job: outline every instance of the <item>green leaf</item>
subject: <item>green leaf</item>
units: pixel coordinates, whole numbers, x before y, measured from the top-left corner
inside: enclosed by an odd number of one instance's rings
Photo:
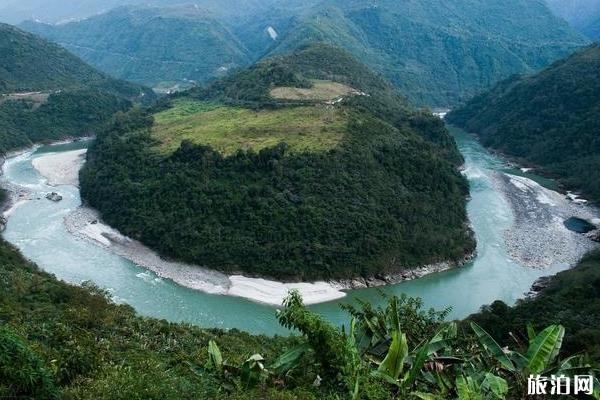
[[[505,399],[506,395],[508,392],[508,384],[506,380],[490,373],[486,373],[485,377],[481,385],[481,389],[493,393],[497,399]]]
[[[528,340],[531,342],[537,336],[532,324],[530,323],[527,324],[527,328]]]
[[[405,360],[408,355],[408,345],[406,335],[398,331],[392,331],[392,342],[385,358],[378,368],[379,372],[387,375],[394,380],[398,380],[403,369]]]
[[[223,359],[220,350],[215,341],[210,340],[208,346],[209,363],[211,367],[218,371],[222,371],[223,367]]]
[[[412,395],[414,397],[421,400],[440,400],[441,398],[433,394],[420,392],[413,392]]]
[[[549,374],[570,376],[579,375],[592,375],[592,370],[591,366],[587,361],[585,357],[581,355],[575,355],[563,360],[560,364],[555,367],[548,370],[544,371],[545,374]]]
[[[459,400],[483,400],[483,396],[480,394],[478,389],[475,383],[471,377],[466,377],[459,375],[456,379],[456,386]]]
[[[450,323],[439,329],[431,340],[417,349],[412,366],[404,383],[404,385],[409,386],[415,381],[421,372],[424,364],[430,355],[448,346],[452,339],[456,337],[457,329],[457,325],[454,323]]]
[[[476,335],[480,343],[494,358],[498,360],[503,367],[509,371],[514,371],[515,369],[513,364],[509,358],[504,352],[498,343],[494,340],[490,334],[485,331],[485,330],[475,323],[471,321],[470,325],[472,329]]]
[[[528,361],[527,368],[530,372],[535,374],[540,373],[547,369],[558,354],[560,350],[565,331],[564,327],[560,325],[551,325],[538,334],[530,344],[525,356]]]
[[[303,343],[287,351],[279,356],[270,367],[271,370],[280,375],[284,374],[298,367],[300,361],[303,356],[306,352],[310,350],[310,345],[307,343]]]
[[[399,331],[401,330],[399,317],[398,306],[398,297],[394,296],[391,298],[389,306],[390,306],[390,318],[391,330],[394,331],[394,330]]]

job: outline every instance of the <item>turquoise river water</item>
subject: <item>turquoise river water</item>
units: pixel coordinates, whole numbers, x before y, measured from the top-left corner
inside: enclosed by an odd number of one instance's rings
[[[8,159],[5,166],[3,179],[14,185],[22,186],[34,193],[34,200],[26,202],[15,209],[10,216],[4,237],[19,248],[24,255],[58,278],[68,282],[78,284],[84,281],[91,281],[110,292],[115,301],[130,304],[142,315],[192,323],[205,327],[236,328],[254,333],[274,334],[287,332],[275,320],[275,308],[239,298],[211,295],[176,285],[90,242],[77,239],[66,231],[63,222],[65,216],[80,205],[81,201],[78,188],[71,186],[49,187],[32,166],[31,160],[45,153],[72,150],[86,145],[80,142],[70,144],[40,147],[35,151]],[[488,152],[471,136],[459,131],[452,131],[466,161],[465,172],[471,187],[471,198],[468,204],[468,211],[476,236],[478,246],[476,259],[464,267],[407,282],[378,289],[365,289],[349,291],[347,298],[310,307],[336,324],[347,323],[347,315],[339,307],[340,303],[350,302],[357,298],[380,302],[379,289],[390,294],[405,294],[422,297],[427,306],[439,308],[452,307],[451,317],[460,318],[477,311],[481,306],[499,299],[511,304],[523,296],[538,277],[551,274],[558,271],[524,268],[512,261],[507,254],[504,245],[503,233],[514,222],[510,206],[492,184],[491,174],[507,167],[502,161]],[[44,194],[57,190],[65,199],[55,204],[45,199]]]

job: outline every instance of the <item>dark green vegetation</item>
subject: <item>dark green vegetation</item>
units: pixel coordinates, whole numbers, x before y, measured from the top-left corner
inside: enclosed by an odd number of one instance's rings
[[[113,79],[97,71],[62,48],[35,36],[8,25],[0,24],[0,116],[0,152],[29,145],[33,142],[89,134],[99,130],[115,112],[127,110],[133,102],[151,101],[154,97],[150,91],[139,86]]]
[[[518,344],[510,343],[511,351],[503,351],[493,338],[476,324],[443,323],[446,312],[424,311],[418,299],[390,297],[387,307],[375,308],[366,302],[346,309],[354,319],[349,330],[338,329],[304,307],[299,296],[292,292],[277,317],[282,325],[295,329],[301,336],[293,338],[253,336],[237,331],[204,330],[197,327],[138,317],[130,307],[111,303],[104,292],[88,283],[79,288],[60,282],[23,259],[17,251],[2,241],[0,247],[0,396],[28,399],[116,399],[131,400],[210,399],[337,400],[350,399],[383,400],[403,398],[442,399],[520,399],[526,388],[526,377],[531,373],[568,375],[590,373],[590,364],[586,357],[567,357],[572,353],[597,346],[598,339],[567,328],[566,347],[560,345],[566,330],[559,325],[552,325],[563,319],[570,323],[568,314],[546,314],[534,323],[543,327]],[[556,297],[561,310],[570,311],[563,304],[570,299]],[[573,285],[571,291],[582,285],[568,278],[563,284]],[[580,267],[575,275],[582,274],[598,273]],[[493,324],[494,332],[503,337],[506,333]],[[552,288],[540,298],[553,297]],[[561,276],[573,275],[571,270]]]
[[[171,86],[164,81],[173,81],[173,89],[182,84],[191,85],[195,82],[203,82],[218,75],[225,75],[228,70],[247,64],[251,61],[249,53],[233,34],[218,20],[208,15],[205,10],[190,5],[172,8],[153,8],[119,7],[109,12],[80,21],[54,26],[30,22],[20,25],[25,29],[32,31],[61,44],[101,70],[119,78],[153,86],[161,85],[166,89]]]
[[[240,64],[295,50],[305,44],[322,41],[344,49],[392,81],[414,104],[436,106],[455,105],[512,74],[535,71],[585,45],[587,40],[570,28],[567,23],[554,16],[541,1],[519,0],[400,0],[383,0],[376,3],[364,0],[321,0],[287,1],[269,0],[261,2],[204,0],[197,3],[202,11],[187,11],[202,18],[175,18],[169,10],[120,9],[82,21],[53,26],[28,22],[24,27],[62,44],[94,65],[114,75],[153,85],[159,80],[204,79],[219,72],[219,67]],[[197,54],[202,54],[203,67],[196,72],[188,62]],[[133,53],[135,58],[124,60]]]
[[[533,300],[523,300],[513,307],[508,306],[502,302],[498,301],[489,306],[483,308],[481,312],[469,317],[487,330],[502,344],[514,343],[514,336],[523,341],[527,336],[524,326],[530,322],[537,330],[549,324],[559,323],[565,326],[567,332],[563,346],[566,353],[587,352],[594,361],[596,365],[600,365],[600,253],[592,253],[583,259],[576,268],[562,272],[551,278],[546,287]]]
[[[245,109],[263,124],[257,132],[279,130],[278,142],[257,151],[245,149],[241,141],[238,152],[229,148],[225,155],[211,147],[220,128],[204,133],[197,131],[192,142],[184,140],[177,149],[165,153],[152,133],[153,119],[151,114],[140,110],[117,115],[113,128],[100,136],[89,151],[88,162],[81,174],[82,196],[94,207],[100,210],[105,220],[129,236],[139,239],[166,256],[225,271],[295,280],[335,279],[393,273],[409,267],[445,260],[460,260],[473,249],[473,240],[466,224],[465,198],[469,192],[466,181],[457,170],[462,158],[440,120],[427,113],[411,111],[404,101],[390,85],[344,52],[326,45],[315,45],[290,55],[269,60],[216,82],[205,89],[196,89],[178,96],[179,111],[168,115],[169,122],[181,115],[191,124],[194,120],[181,113],[181,97]],[[307,120],[323,113],[306,113],[312,107],[329,110],[342,116],[338,143],[299,151],[285,143],[286,132],[295,137],[294,129],[311,125]],[[311,79],[334,80],[369,94],[350,96],[335,106],[311,100],[304,102],[272,99],[269,94],[272,88],[282,86],[307,87]],[[156,108],[164,118],[170,106],[168,99]],[[224,135],[243,135],[245,131],[222,130]],[[213,115],[209,108],[196,107],[197,112]],[[303,142],[314,143],[313,133],[308,132]],[[270,127],[264,127],[272,120],[277,122]]]
[[[528,163],[543,167],[548,172],[558,177],[567,188],[582,190],[595,201],[600,200],[600,143],[598,137],[600,127],[600,45],[594,45],[554,64],[537,75],[512,78],[501,83],[494,89],[471,100],[463,107],[449,114],[446,118],[449,122],[479,135],[484,145],[500,151]]]
[[[596,41],[600,39],[600,0],[546,0],[546,2],[554,13],[568,21],[573,27],[590,38]]]

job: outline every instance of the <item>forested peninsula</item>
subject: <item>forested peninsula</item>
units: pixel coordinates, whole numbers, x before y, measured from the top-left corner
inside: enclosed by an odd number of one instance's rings
[[[81,175],[82,198],[102,213],[104,221],[157,250],[164,256],[228,272],[290,280],[341,279],[390,275],[415,266],[444,261],[460,262],[475,249],[466,215],[467,182],[458,170],[463,160],[442,122],[429,113],[412,109],[390,84],[343,51],[322,43],[302,48],[292,54],[269,59],[214,83],[163,99],[156,107],[117,114],[112,127],[97,137]]]

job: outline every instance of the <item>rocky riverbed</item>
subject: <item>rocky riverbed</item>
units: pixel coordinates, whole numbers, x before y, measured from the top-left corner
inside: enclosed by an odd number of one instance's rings
[[[494,176],[495,185],[504,195],[510,204],[514,214],[514,225],[504,233],[508,254],[525,267],[545,268],[558,264],[571,266],[575,264],[589,251],[599,247],[599,244],[584,235],[571,231],[564,226],[564,221],[572,217],[580,218],[596,224],[600,223],[600,213],[598,209],[578,202],[574,202],[562,194],[545,188],[528,178],[497,172]]]

